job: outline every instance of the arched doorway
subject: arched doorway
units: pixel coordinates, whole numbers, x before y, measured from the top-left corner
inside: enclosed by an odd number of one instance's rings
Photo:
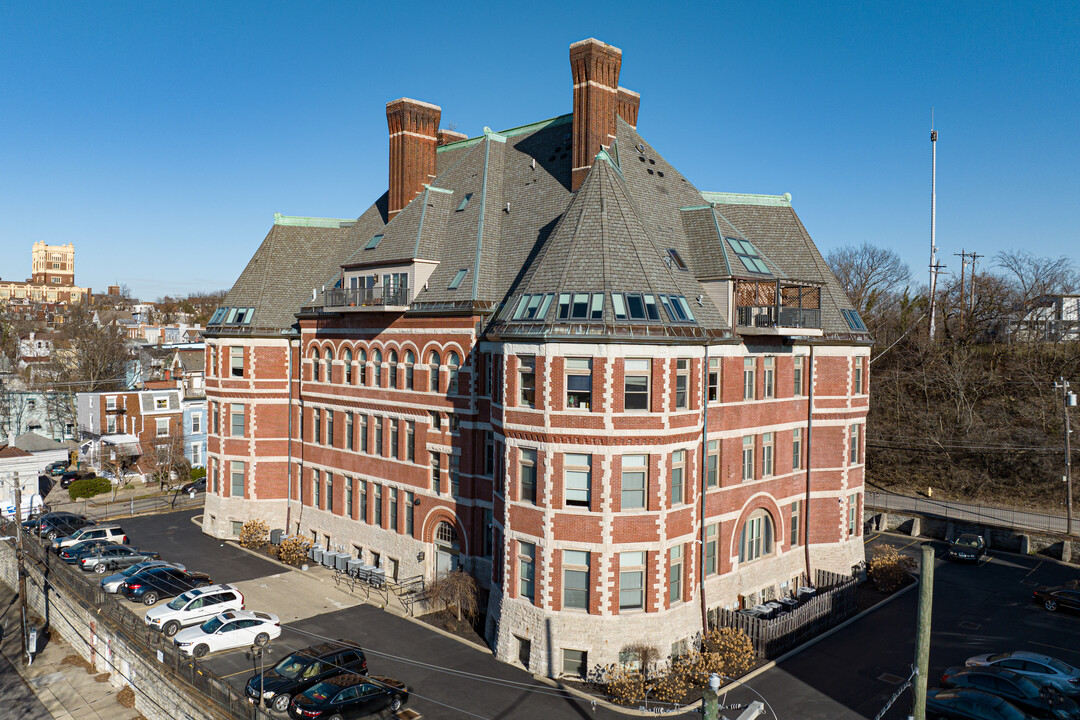
[[[450,522],[442,521],[437,525],[434,539],[435,551],[435,567],[436,577],[456,570],[459,564],[459,545],[457,531]]]

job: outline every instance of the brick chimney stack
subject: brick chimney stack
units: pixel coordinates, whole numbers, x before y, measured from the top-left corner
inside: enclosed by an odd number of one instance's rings
[[[592,38],[573,43],[570,47],[570,58],[573,80],[572,173],[571,190],[576,192],[580,187],[601,147],[610,145],[615,135],[615,123],[619,76],[621,64],[621,50]]]
[[[443,129],[439,129],[437,133],[437,146],[441,147],[441,146],[452,143],[468,139],[466,134],[457,132],[452,130]]]
[[[402,98],[386,104],[387,121],[389,132],[389,176],[388,219],[392,218],[412,200],[435,175],[437,130],[441,115],[441,107],[407,98]]]
[[[640,101],[640,94],[621,86],[617,88],[616,110],[616,114],[632,127],[637,128],[637,120]]]

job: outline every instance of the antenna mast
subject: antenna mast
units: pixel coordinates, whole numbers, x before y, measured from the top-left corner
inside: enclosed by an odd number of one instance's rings
[[[930,261],[930,293],[929,302],[930,306],[929,337],[932,341],[935,337],[936,321],[936,281],[939,268],[936,259],[936,151],[937,132],[933,127],[933,109],[932,111],[932,127],[930,136],[932,147],[932,172],[931,195],[931,218],[930,241],[931,248]]]

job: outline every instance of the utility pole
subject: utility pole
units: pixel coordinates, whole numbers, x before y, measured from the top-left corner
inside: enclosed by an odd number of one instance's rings
[[[1063,402],[1062,406],[1064,430],[1065,470],[1064,480],[1066,487],[1066,533],[1071,536],[1073,527],[1072,516],[1071,458],[1071,433],[1069,408],[1077,406],[1077,395],[1069,391],[1070,383],[1062,376],[1054,386],[1062,390]]]
[[[914,680],[914,703],[913,716],[914,720],[926,720],[926,700],[932,613],[934,563],[935,556],[933,546],[929,543],[923,543],[921,547],[922,553],[920,572],[920,593],[918,609],[918,620],[916,642],[916,674]]]
[[[931,195],[931,224],[930,243],[931,247],[930,266],[929,311],[930,315],[929,324],[929,337],[932,341],[935,337],[936,321],[935,305],[936,295],[936,283],[938,268],[936,253],[937,249],[936,244],[936,152],[937,132],[933,128],[933,119],[932,122],[931,138],[932,148],[932,172]]]
[[[14,490],[14,510],[17,538],[17,552],[18,594],[20,607],[23,659],[25,663],[29,659],[28,634],[26,591],[26,575],[24,567],[24,546],[21,511],[21,487],[19,483],[19,475],[17,471],[13,474]]]
[[[977,263],[977,259],[981,257],[985,257],[985,255],[979,255],[974,250],[971,254],[972,267],[970,293],[969,298],[969,317],[973,317],[975,287],[975,270]]]
[[[959,310],[960,336],[963,337],[964,327],[964,305],[965,283],[965,273],[968,255],[962,247],[961,253],[953,253],[954,256],[960,256],[962,259],[961,280],[959,296]]]

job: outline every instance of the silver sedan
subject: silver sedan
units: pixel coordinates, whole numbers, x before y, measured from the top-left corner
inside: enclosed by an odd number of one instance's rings
[[[113,594],[119,593],[120,585],[132,576],[142,571],[153,567],[164,566],[175,567],[181,570],[186,570],[185,566],[181,564],[168,562],[160,560],[150,560],[152,561],[141,562],[131,566],[121,572],[109,575],[101,579],[100,586],[105,592]]]
[[[1012,670],[1029,678],[1040,685],[1052,685],[1065,695],[1072,697],[1080,696],[1080,670],[1056,658],[1042,654],[1026,651],[1015,651],[1002,653],[973,656],[966,661],[966,666],[991,666]]]

